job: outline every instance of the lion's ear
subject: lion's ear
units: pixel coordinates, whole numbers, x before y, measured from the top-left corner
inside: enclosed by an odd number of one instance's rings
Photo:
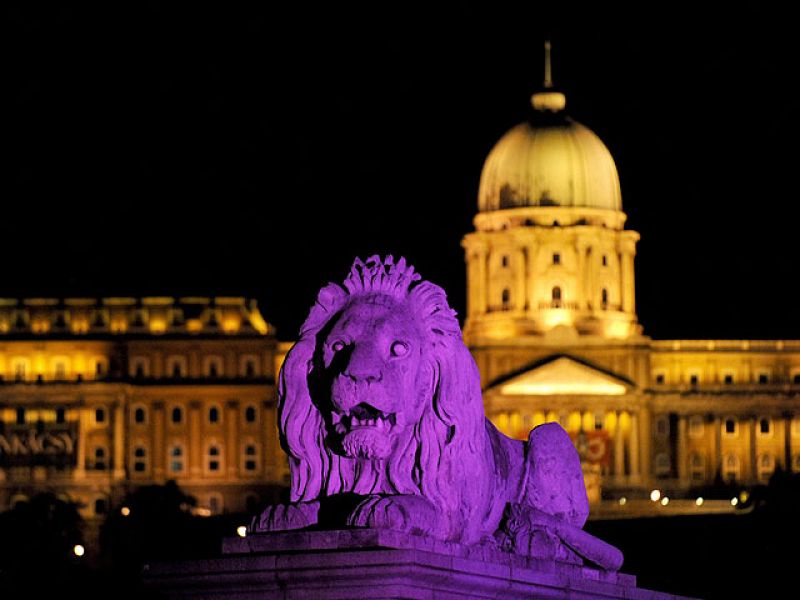
[[[289,457],[291,480],[291,501],[312,500],[318,497],[328,465],[327,455],[323,445],[323,420],[317,408],[312,401],[308,386],[308,373],[315,346],[311,339],[301,339],[288,353],[279,376],[278,405],[281,442]]]
[[[319,291],[317,298],[300,330],[300,336],[302,337],[310,333],[319,331],[332,317],[333,315],[341,309],[348,295],[342,287],[334,283],[330,283]]]

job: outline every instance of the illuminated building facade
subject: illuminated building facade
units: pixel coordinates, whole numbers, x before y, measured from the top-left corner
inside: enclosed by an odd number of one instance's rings
[[[0,300],[0,511],[37,492],[48,491],[79,502],[87,519],[100,518],[135,486],[176,481],[184,491],[198,499],[200,514],[240,511],[259,501],[271,483],[282,482],[287,469],[278,447],[274,398],[275,365],[280,353],[273,329],[262,317],[255,302],[239,298],[142,298]]]
[[[678,497],[721,479],[747,485],[766,482],[776,467],[800,472],[800,341],[653,340],[643,335],[635,313],[634,260],[639,233],[625,229],[616,167],[609,151],[595,133],[566,116],[566,97],[553,88],[547,66],[544,91],[533,95],[530,119],[510,130],[490,152],[482,172],[474,231],[464,237],[468,292],[464,335],[482,374],[487,413],[504,433],[525,439],[530,428],[546,421],[559,420],[573,437],[584,459],[591,499],[639,494],[656,487]]]

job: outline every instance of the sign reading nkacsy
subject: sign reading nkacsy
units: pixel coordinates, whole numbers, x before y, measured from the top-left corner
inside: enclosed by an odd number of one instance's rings
[[[75,460],[77,433],[75,424],[64,424],[43,426],[31,423],[28,427],[0,428],[0,466],[61,465],[74,464]]]

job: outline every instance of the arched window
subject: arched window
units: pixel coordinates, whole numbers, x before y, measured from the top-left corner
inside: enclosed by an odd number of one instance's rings
[[[761,436],[770,436],[772,432],[771,423],[771,419],[764,417],[759,420],[759,432]]]
[[[133,467],[134,471],[138,473],[144,473],[147,469],[147,452],[145,446],[139,445],[134,448],[133,457]]]
[[[171,412],[171,420],[173,424],[178,424],[182,423],[183,419],[183,411],[181,407],[174,407]]]
[[[509,289],[506,288],[502,290],[501,301],[502,307],[504,311],[510,308],[511,295]]]
[[[186,357],[181,356],[170,356],[167,360],[167,370],[166,368],[167,375],[173,378],[182,378],[187,376],[188,372]]]
[[[208,448],[208,471],[216,472],[220,470],[220,460],[221,454],[220,447],[215,443],[211,443]]]
[[[170,447],[169,454],[169,459],[170,471],[176,473],[184,471],[184,450],[182,444],[176,443]]]
[[[775,461],[773,456],[769,454],[764,454],[759,457],[758,464],[758,480],[765,481],[769,480],[774,471],[775,465]]]
[[[607,288],[603,288],[601,292],[601,305],[603,309],[604,310],[608,308],[609,296]]]
[[[726,418],[723,426],[724,428],[724,433],[729,436],[735,436],[738,432],[738,425],[737,420],[733,417]]]
[[[503,255],[501,258],[501,264],[503,268],[508,267],[509,263],[509,258],[507,255]]]
[[[245,408],[245,421],[248,423],[255,423],[257,420],[257,411],[255,406],[250,405]]]
[[[701,481],[705,479],[705,460],[702,455],[697,453],[693,453],[690,460],[691,470],[691,476],[694,481]]]
[[[249,442],[244,445],[243,452],[243,462],[244,470],[251,473],[257,471],[258,467],[258,449],[256,443]]]
[[[734,454],[727,454],[723,463],[723,480],[730,482],[736,482],[739,478],[739,458]]]
[[[135,424],[144,424],[146,421],[146,409],[143,407],[136,407],[134,410],[133,419]]]
[[[552,302],[555,307],[560,306],[562,299],[562,291],[560,286],[553,286],[551,293]]]
[[[95,470],[105,470],[107,467],[107,452],[105,447],[101,446],[97,446],[94,450],[94,466],[93,464]]]
[[[207,356],[204,361],[204,375],[209,378],[213,379],[225,376],[224,375],[222,358],[218,356]]]
[[[215,406],[209,407],[208,416],[208,420],[210,424],[215,424],[219,422],[219,408]]]

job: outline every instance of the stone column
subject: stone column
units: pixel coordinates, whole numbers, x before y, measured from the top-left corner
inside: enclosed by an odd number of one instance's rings
[[[616,418],[614,444],[614,474],[617,482],[621,482],[625,474],[625,466],[624,443],[621,426],[621,411],[616,411]]]
[[[125,462],[124,458],[125,438],[125,418],[124,397],[119,397],[114,408],[113,419],[113,479],[125,479]]]
[[[634,270],[634,256],[631,249],[625,248],[622,253],[622,269],[621,273],[622,285],[622,310],[627,313],[635,313],[635,293]]]
[[[586,309],[587,303],[585,279],[586,257],[586,249],[585,245],[579,243],[577,247],[577,255],[578,259],[577,272],[577,295],[578,309]]]
[[[163,401],[159,401],[152,404],[153,420],[151,452],[150,459],[152,466],[153,479],[157,481],[163,481],[165,474],[165,406]]]
[[[537,281],[537,274],[536,270],[538,251],[538,244],[535,242],[527,244],[527,294],[529,312],[533,312],[538,310]]]
[[[466,249],[466,259],[467,263],[466,267],[467,287],[467,315],[471,317],[477,313],[477,285],[478,287],[477,275],[479,255],[472,247]]]
[[[187,453],[188,469],[190,477],[195,478],[201,477],[202,473],[202,463],[203,455],[201,435],[201,415],[202,403],[197,400],[189,401],[188,408],[188,413],[189,437],[187,449]]]
[[[524,312],[526,305],[526,283],[525,254],[522,248],[520,247],[514,249],[512,265],[514,269],[514,300],[513,305],[515,309],[520,312]]]
[[[758,476],[757,447],[757,442],[756,429],[758,421],[755,415],[749,417],[750,420],[748,429],[749,433],[749,442],[750,472],[751,481],[756,481]]]
[[[677,474],[681,484],[685,483],[688,479],[687,474],[687,419],[685,415],[679,415],[678,420],[677,445]]]
[[[643,408],[639,411],[640,435],[640,472],[642,480],[642,484],[649,484],[652,477],[651,454],[651,442],[653,434],[651,412],[649,408]]]
[[[487,276],[487,252],[485,248],[481,248],[476,258],[477,262],[476,301],[476,310],[477,314],[485,314],[487,310],[487,287],[488,283]]]
[[[709,455],[710,476],[707,475],[707,481],[712,482],[716,476],[717,472],[721,472],[721,425],[719,416],[715,416],[708,421],[711,428],[710,434],[708,435]]]
[[[239,469],[240,451],[238,441],[239,417],[239,402],[236,400],[229,400],[226,404],[226,415],[225,419],[226,425],[226,430],[225,447],[226,454],[224,458],[226,466],[226,473],[229,478],[238,479],[239,473]]]
[[[631,432],[629,441],[630,447],[629,455],[630,457],[630,463],[631,479],[632,483],[640,483],[641,479],[640,464],[639,425],[639,419],[637,413],[633,412],[631,416]]]
[[[793,472],[792,450],[791,437],[791,425],[793,417],[792,413],[786,412],[788,413],[784,413],[784,449],[785,471],[789,473]]]
[[[84,479],[86,475],[86,451],[87,421],[86,412],[83,406],[80,406],[76,409],[78,414],[78,421],[77,425],[78,431],[76,465],[73,475],[74,479]]]

